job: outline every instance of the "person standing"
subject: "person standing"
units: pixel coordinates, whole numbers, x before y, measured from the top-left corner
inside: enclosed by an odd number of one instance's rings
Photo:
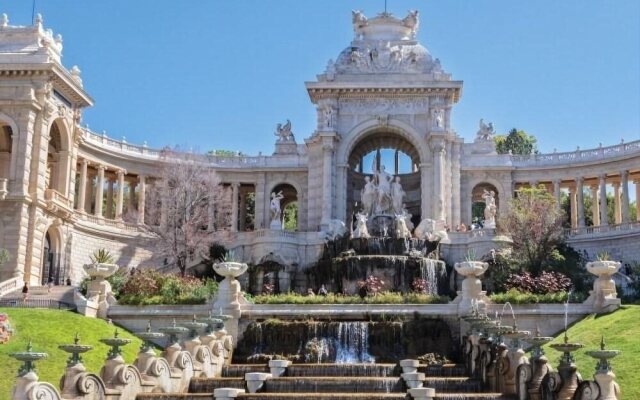
[[[23,302],[27,302],[26,301],[28,297],[29,287],[28,289],[28,284],[29,283],[25,282],[23,288],[22,287],[22,292]]]

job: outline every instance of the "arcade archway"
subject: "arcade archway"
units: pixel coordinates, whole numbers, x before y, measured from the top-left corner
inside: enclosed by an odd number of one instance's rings
[[[472,191],[471,212],[471,223],[477,225],[482,226],[484,222],[485,216],[486,201],[485,197],[487,192],[489,193],[493,192],[493,196],[497,210],[500,208],[498,192],[497,188],[492,184],[484,182],[475,185]]]
[[[421,174],[419,170],[420,158],[419,152],[411,142],[397,133],[390,131],[375,131],[361,138],[353,147],[348,159],[349,169],[347,176],[347,191],[346,195],[347,209],[347,220],[351,218],[354,213],[362,210],[361,199],[366,177],[372,177],[373,172],[384,167],[387,173],[391,174],[395,177],[399,177],[405,194],[403,201],[407,210],[412,216],[412,221],[416,226],[421,220]]]

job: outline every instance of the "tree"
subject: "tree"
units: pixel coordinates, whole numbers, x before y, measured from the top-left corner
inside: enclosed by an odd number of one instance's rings
[[[536,146],[537,139],[533,135],[529,135],[524,131],[512,128],[507,135],[498,135],[494,136],[494,140],[496,147],[496,151],[500,154],[508,154],[510,151],[512,154],[527,155],[538,153]]]
[[[285,206],[284,211],[284,229],[286,230],[293,231],[297,229],[298,221],[298,202],[291,202]]]
[[[149,228],[159,236],[156,241],[158,254],[166,258],[170,264],[175,264],[184,277],[189,260],[208,257],[210,249],[214,241],[213,236],[208,229],[210,209],[210,202],[219,205],[223,198],[220,184],[216,175],[203,161],[201,155],[180,152],[176,150],[164,150],[161,156],[162,165],[161,176],[150,186],[148,203],[148,213],[151,223]]]
[[[499,219],[499,228],[513,240],[513,247],[514,259],[523,261],[525,267],[536,277],[540,274],[552,259],[557,246],[563,243],[564,235],[562,224],[565,217],[564,212],[556,208],[555,198],[547,190],[540,188],[525,188],[518,191],[516,197],[509,202],[506,213]]]

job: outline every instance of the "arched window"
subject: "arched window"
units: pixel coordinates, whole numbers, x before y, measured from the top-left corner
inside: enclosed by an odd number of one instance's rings
[[[298,226],[298,194],[296,188],[290,184],[285,183],[276,185],[271,192],[277,194],[281,192],[283,197],[280,203],[282,225],[285,230],[297,230]]]

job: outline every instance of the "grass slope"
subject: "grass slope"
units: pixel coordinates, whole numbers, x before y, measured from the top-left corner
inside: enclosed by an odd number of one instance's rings
[[[73,343],[74,333],[79,332],[81,343],[94,346],[93,350],[83,355],[84,364],[90,372],[99,373],[107,354],[109,347],[101,343],[99,339],[113,336],[116,327],[102,320],[84,317],[73,312],[56,310],[0,308],[0,312],[7,313],[15,333],[8,343],[0,346],[0,399],[9,398],[12,390],[20,363],[16,360],[8,356],[8,352],[25,351],[28,341],[32,339],[33,351],[48,353],[49,357],[42,361],[36,363],[36,369],[41,381],[45,381],[58,386],[66,365],[68,354],[57,348],[58,344]],[[124,347],[123,356],[127,363],[131,363],[135,360],[141,341],[122,328],[118,328],[121,337],[132,339],[132,343]]]
[[[612,367],[622,391],[623,399],[640,399],[640,370],[637,363],[640,358],[640,328],[637,323],[640,319],[640,306],[625,306],[613,313],[601,315],[592,315],[575,324],[569,328],[568,333],[569,341],[584,344],[584,348],[574,353],[578,369],[583,379],[592,380],[597,361],[587,355],[585,351],[599,349],[601,336],[604,335],[607,349],[615,349],[623,352],[612,361]],[[552,366],[557,367],[560,357],[560,353],[545,345],[544,350]],[[563,341],[563,334],[561,334],[550,343],[559,343]]]

